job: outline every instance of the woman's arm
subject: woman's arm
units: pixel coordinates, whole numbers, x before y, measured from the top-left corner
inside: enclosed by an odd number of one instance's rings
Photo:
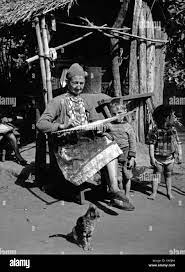
[[[61,114],[62,108],[61,98],[59,97],[55,97],[46,107],[45,111],[44,112],[38,121],[36,125],[37,128],[44,133],[50,132],[54,132],[58,130],[59,129],[61,124],[53,121]]]

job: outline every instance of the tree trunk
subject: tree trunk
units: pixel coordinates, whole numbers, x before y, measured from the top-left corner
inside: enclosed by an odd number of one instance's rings
[[[119,44],[118,39],[112,38],[111,39],[110,41],[111,43],[112,60],[112,67],[113,81],[114,95],[117,96],[121,96],[121,84],[119,66],[120,66],[119,61],[120,52],[119,49]],[[121,7],[113,27],[118,28],[120,28],[123,24],[128,8],[128,7],[130,0],[124,0],[122,4],[121,3]]]

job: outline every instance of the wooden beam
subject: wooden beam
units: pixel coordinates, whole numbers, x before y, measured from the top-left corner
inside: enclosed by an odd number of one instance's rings
[[[127,95],[118,97],[114,97],[107,99],[102,99],[102,100],[98,102],[98,105],[108,104],[109,103],[115,99],[118,99],[119,98],[123,100],[123,101],[134,100],[141,99],[145,100],[153,96],[155,94],[151,93],[143,93],[143,94]]]
[[[62,23],[61,21],[61,24],[63,24],[74,27],[87,29],[91,29],[99,31],[100,30],[112,30],[109,32],[113,35],[117,34],[129,37],[135,39],[142,39],[140,40],[150,41],[154,43],[160,43],[164,44],[168,42],[168,40],[158,40],[152,39],[145,37],[141,37],[135,34],[131,34],[123,31],[123,29],[119,30],[120,28],[119,29],[113,28],[112,29],[107,27],[92,26],[76,25],[78,24]],[[121,36],[117,36],[118,39],[125,39],[125,38]],[[129,28],[126,28],[126,30],[129,30]]]
[[[79,41],[93,34],[93,32],[89,32],[80,37],[75,39],[63,44],[58,46],[53,49],[58,50],[59,50],[63,48]],[[39,57],[43,57],[43,58],[45,57],[44,54],[42,55],[36,55],[26,60],[27,63],[30,63],[34,61],[39,59]]]

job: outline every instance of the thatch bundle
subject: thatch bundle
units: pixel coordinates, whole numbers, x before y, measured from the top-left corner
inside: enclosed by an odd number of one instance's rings
[[[0,0],[0,27],[13,25],[14,24],[21,21],[23,22],[31,20],[33,17],[48,13],[49,12],[57,9],[66,7],[69,9],[76,0]]]

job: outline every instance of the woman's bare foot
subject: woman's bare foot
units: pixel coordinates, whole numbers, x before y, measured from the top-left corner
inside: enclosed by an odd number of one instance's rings
[[[148,199],[155,200],[156,196],[156,194],[152,193],[148,198]]]

